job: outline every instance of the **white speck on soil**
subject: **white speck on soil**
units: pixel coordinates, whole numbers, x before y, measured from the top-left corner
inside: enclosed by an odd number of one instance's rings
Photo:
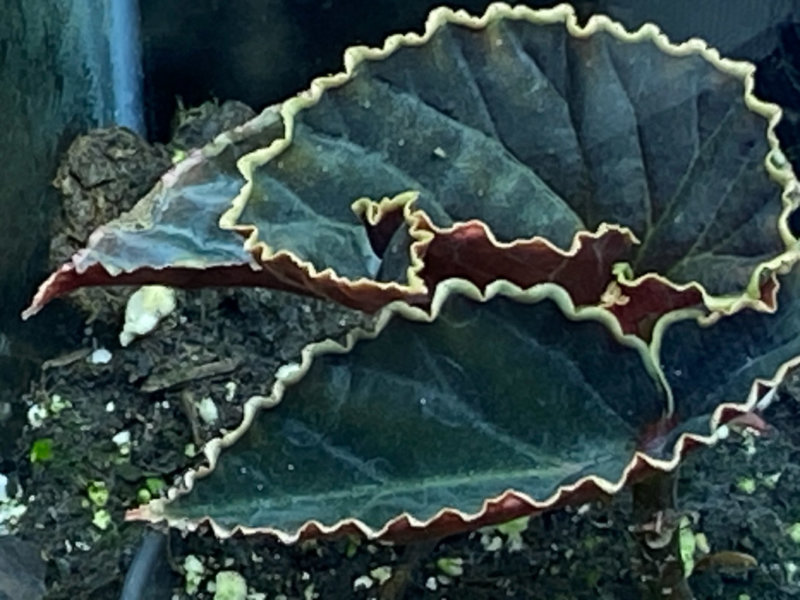
[[[374,584],[372,578],[367,575],[362,575],[354,580],[353,585],[353,591],[365,590],[370,589]]]
[[[86,360],[92,364],[106,364],[110,362],[112,358],[112,353],[108,350],[104,348],[98,348],[91,353]]]

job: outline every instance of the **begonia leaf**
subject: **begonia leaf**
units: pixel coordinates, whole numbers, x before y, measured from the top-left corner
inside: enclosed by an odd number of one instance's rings
[[[484,299],[473,285],[453,279],[440,286],[432,315],[394,304],[380,318],[377,334],[358,332],[350,337],[346,348],[330,342],[308,346],[301,363],[282,372],[270,398],[248,405],[241,428],[211,443],[206,451],[212,465],[188,476],[191,492],[182,491],[168,504],[158,501],[129,515],[191,528],[209,519],[218,534],[269,532],[290,543],[306,536],[360,531],[370,537],[407,540],[422,535],[442,535],[609,494],[652,470],[673,470],[689,447],[713,443],[719,426],[734,417],[750,414],[800,360],[800,268],[781,278],[778,314],[745,309],[716,321],[697,309],[677,311],[660,320],[649,348],[633,336],[622,335],[617,322],[601,309],[575,309],[565,291],[549,283],[523,291],[503,281],[490,284]]]
[[[543,240],[563,256],[580,235],[609,226],[629,229],[642,243],[617,257],[601,255],[590,273],[601,272],[606,286],[614,281],[605,265],[625,260],[636,277],[655,273],[674,301],[643,316],[652,320],[669,309],[696,303],[698,293],[712,310],[745,294],[757,302],[763,282],[795,242],[786,221],[794,205],[794,175],[778,149],[774,129],[781,110],[753,97],[753,65],[721,58],[697,39],[674,46],[650,24],[631,34],[604,17],[594,17],[582,28],[568,6],[541,11],[495,4],[480,19],[444,8],[432,12],[424,34],[392,35],[381,49],[352,48],[345,54],[345,73],[314,80],[310,89],[280,106],[285,132],[242,157],[238,164],[246,182],[237,195],[227,187],[202,197],[209,214],[196,214],[192,201],[165,222],[154,218],[135,227],[147,240],[148,227],[188,241],[215,228],[218,214],[225,246],[231,229],[247,236],[246,248],[256,259],[242,257],[229,278],[191,272],[211,268],[216,256],[191,242],[180,263],[150,265],[131,233],[131,219],[103,228],[87,249],[43,287],[31,310],[60,292],[86,283],[168,280],[184,285],[206,285],[209,280],[284,287],[332,297],[370,311],[394,299],[423,297],[456,257],[440,244],[436,255],[426,256],[428,237],[417,226],[424,221],[444,230],[478,220],[505,249],[520,240]],[[536,280],[515,270],[493,274],[526,287],[553,277]],[[163,215],[158,198],[151,198],[152,214]],[[97,242],[107,238],[110,252],[96,251]],[[383,218],[404,211],[388,228]],[[395,258],[391,268],[383,264],[386,252]],[[238,179],[228,168],[225,182]],[[680,286],[695,286],[683,297]],[[400,245],[387,249],[389,236]]]
[[[377,334],[358,331],[350,335],[346,348],[329,341],[305,348],[302,365],[282,371],[271,398],[248,405],[240,428],[206,448],[215,470],[163,510],[170,520],[211,518],[221,531],[266,529],[292,542],[312,527],[328,533],[352,525],[371,536],[385,536],[405,519],[419,527],[456,515],[462,519],[486,518],[487,503],[496,505],[489,518],[508,520],[510,507],[503,495],[510,489],[529,506],[548,507],[590,485],[611,494],[629,478],[637,448],[638,434],[670,411],[670,401],[646,345],[634,336],[623,336],[611,314],[593,307],[576,311],[564,289],[549,283],[523,291],[506,282],[490,283],[485,300],[475,286],[462,280],[450,280],[438,287],[432,315],[401,303],[390,306],[380,317]]]

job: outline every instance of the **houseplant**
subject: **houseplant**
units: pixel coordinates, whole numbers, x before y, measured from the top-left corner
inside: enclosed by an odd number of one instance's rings
[[[792,364],[794,275],[786,274],[797,258],[787,219],[796,206],[796,180],[773,135],[780,111],[752,96],[752,66],[723,60],[697,40],[677,47],[668,43],[653,26],[629,35],[608,20],[594,17],[583,29],[565,6],[547,12],[493,5],[481,20],[439,9],[434,12],[424,35],[392,37],[380,51],[354,49],[346,57],[347,74],[315,81],[310,92],[270,110],[178,164],[134,211],[96,232],[86,252],[80,253],[44,286],[33,307],[75,285],[122,283],[265,285],[320,295],[369,311],[388,306],[378,319],[383,338],[396,339],[377,356],[389,363],[371,361],[355,340],[377,334],[355,333],[342,350],[330,344],[308,347],[301,365],[282,370],[273,394],[247,404],[243,426],[206,448],[211,464],[220,463],[210,480],[246,470],[241,492],[255,479],[264,487],[279,475],[269,470],[270,444],[278,431],[286,449],[321,449],[384,486],[399,462],[397,438],[389,446],[371,446],[366,460],[327,438],[336,432],[321,425],[331,406],[316,406],[310,412],[314,428],[295,417],[291,407],[260,413],[289,393],[311,385],[311,404],[327,397],[339,411],[357,394],[345,386],[359,370],[388,374],[403,340],[415,338],[418,327],[391,316],[397,314],[432,322],[437,335],[411,344],[421,349],[402,373],[391,374],[407,382],[424,361],[432,397],[400,384],[420,412],[411,422],[407,439],[447,440],[443,432],[417,429],[433,418],[449,430],[479,429],[507,448],[539,448],[525,458],[549,465],[541,488],[495,483],[491,490],[478,489],[468,508],[435,499],[423,508],[410,496],[366,524],[365,518],[327,515],[318,523],[313,510],[278,527],[261,520],[265,495],[245,496],[236,503],[250,509],[215,519],[218,532],[267,530],[287,541],[349,527],[373,537],[443,533],[557,506],[562,501],[618,491],[631,475],[673,470],[687,446],[713,442],[721,422],[749,413]],[[563,363],[545,361],[540,352],[528,358],[545,366],[511,388],[526,390],[541,385],[541,402],[549,414],[563,401],[564,379],[557,371],[578,364],[575,381],[595,381],[569,394],[577,411],[598,385],[611,387],[596,396],[597,406],[635,419],[572,446],[570,429],[532,419],[542,430],[525,428],[531,439],[508,435],[511,422],[485,422],[486,406],[464,404],[490,380],[497,389],[510,380],[500,361],[457,393],[455,383],[482,367],[482,356],[458,353],[485,342],[495,358],[519,358],[498,331],[520,332],[516,319],[554,326],[522,339],[547,339],[548,352],[578,354]],[[214,516],[214,494],[202,496],[202,487],[168,506],[131,514],[158,518],[164,510],[175,518]],[[409,466],[418,475],[415,490],[427,489],[431,478],[444,480],[464,466],[447,463],[431,476],[418,458]],[[492,297],[507,311],[494,329],[480,324],[482,308]],[[614,459],[596,455],[601,440],[608,442],[621,433]],[[504,414],[526,414],[527,393],[513,399]],[[448,301],[460,307],[442,323],[433,320]],[[442,363],[428,355],[440,342],[479,328],[436,352]],[[548,434],[557,436],[548,455],[539,447]],[[445,496],[456,499],[469,490],[445,487]],[[316,377],[295,385],[298,375],[313,370]],[[464,446],[457,435],[443,451]],[[396,428],[402,410],[383,425]],[[385,441],[387,430],[366,428]],[[219,450],[244,435],[228,454]],[[477,445],[470,457],[488,457]],[[529,478],[531,465],[514,468]],[[611,366],[628,365],[622,377]],[[238,448],[244,465],[233,466]]]

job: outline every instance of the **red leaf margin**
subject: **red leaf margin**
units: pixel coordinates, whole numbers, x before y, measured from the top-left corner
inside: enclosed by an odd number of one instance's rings
[[[593,475],[585,476],[573,484],[562,486],[548,498],[536,499],[512,488],[495,497],[487,498],[478,512],[468,513],[449,507],[444,507],[428,520],[419,520],[406,513],[401,513],[376,530],[356,519],[345,519],[329,526],[312,519],[306,521],[295,533],[268,527],[224,527],[208,516],[198,520],[168,517],[164,511],[169,501],[190,492],[196,482],[212,473],[223,450],[232,445],[248,430],[259,411],[268,409],[280,403],[285,387],[303,376],[318,353],[333,351],[330,341],[309,344],[302,350],[302,366],[279,370],[271,395],[251,398],[244,406],[242,422],[236,429],[207,443],[202,452],[209,464],[187,471],[180,485],[169,490],[167,500],[159,499],[126,512],[125,519],[131,521],[163,522],[182,531],[194,531],[203,526],[209,526],[219,538],[224,539],[239,533],[246,535],[267,534],[275,537],[285,544],[293,544],[306,539],[339,537],[349,534],[357,534],[371,540],[406,542],[429,537],[441,537],[500,523],[524,516],[533,516],[569,505],[579,504],[615,495],[625,487],[655,473],[673,472],[688,452],[698,447],[714,445],[721,437],[721,427],[730,421],[742,423],[762,422],[751,418],[762,399],[771,397],[788,372],[800,365],[800,355],[783,363],[771,379],[754,379],[746,398],[740,402],[726,402],[718,405],[709,418],[709,436],[685,432],[678,437],[669,460],[659,459],[648,455],[641,447],[634,454],[618,480],[612,481]],[[696,318],[701,324],[707,313],[696,309],[687,309],[669,314],[658,327],[661,333],[673,322]],[[357,330],[349,336],[345,346],[333,343],[339,352],[346,352],[360,337],[377,335],[363,330]],[[658,340],[648,346],[653,363],[658,365]],[[387,308],[386,314],[397,310],[398,302]],[[484,290],[478,290],[479,296],[486,297]]]

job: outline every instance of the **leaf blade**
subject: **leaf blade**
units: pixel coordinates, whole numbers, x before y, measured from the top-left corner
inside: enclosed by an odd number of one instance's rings
[[[437,293],[433,323],[419,309],[398,309],[415,320],[384,317],[380,336],[367,336],[344,354],[342,348],[327,344],[308,348],[302,368],[285,383],[278,383],[268,411],[251,408],[245,423],[225,443],[237,442],[220,455],[221,441],[210,450],[215,470],[192,491],[165,509],[171,519],[200,518],[209,513],[220,527],[268,527],[296,540],[311,519],[329,529],[355,519],[373,536],[383,535],[399,518],[427,524],[440,518],[443,510],[469,520],[483,517],[488,505],[512,489],[529,504],[550,505],[588,484],[611,490],[627,479],[636,454],[637,432],[647,422],[659,419],[668,407],[667,396],[644,343],[622,334],[609,314],[597,308],[576,312],[565,291],[549,283],[524,293],[506,283],[490,285],[490,302],[481,302],[478,288],[460,281],[454,285],[470,297],[448,292],[449,282]],[[501,289],[511,290],[516,299],[501,296]]]

